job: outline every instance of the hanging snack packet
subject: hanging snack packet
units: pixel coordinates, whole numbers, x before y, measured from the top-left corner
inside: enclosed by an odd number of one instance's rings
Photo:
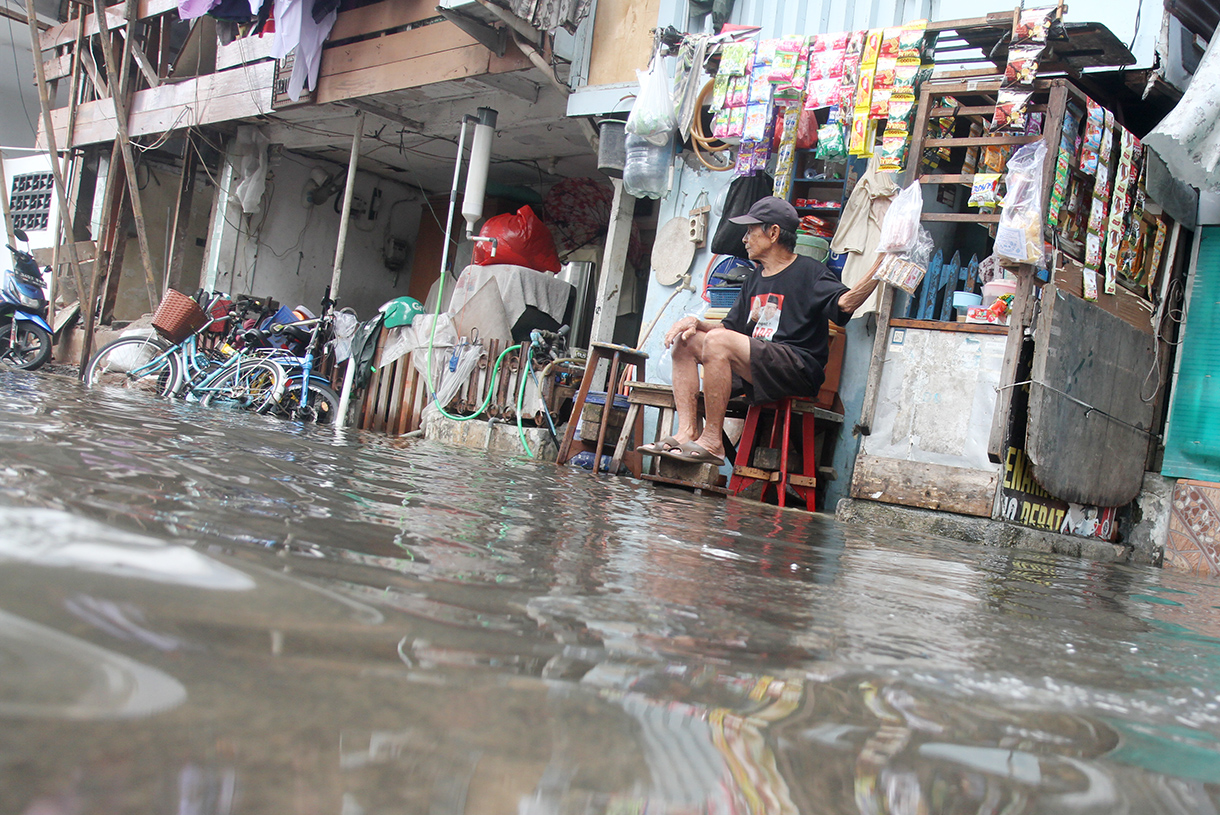
[[[713,111],[719,111],[726,106],[726,102],[728,95],[731,78],[728,74],[722,73],[718,73],[713,82],[713,93],[711,102],[709,108]]]
[[[891,90],[894,88],[895,80],[895,74],[897,66],[897,57],[879,57],[876,64],[873,86],[874,90],[878,89]]]
[[[900,60],[895,68],[893,85],[895,92],[914,94],[917,88],[917,79],[920,69],[919,62],[907,62]]]
[[[889,102],[893,93],[892,89],[882,89],[874,88],[871,96],[871,100],[869,110],[869,118],[875,120],[885,120],[888,115]]]
[[[1017,44],[1010,46],[1003,87],[1032,87],[1035,80],[1040,58],[1046,46],[1040,42],[1035,44]]]
[[[1090,175],[1094,174],[1097,170],[1105,119],[1103,108],[1091,99],[1086,98],[1086,109],[1085,128],[1078,167],[1082,171]]]
[[[895,133],[885,132],[882,138],[882,144],[879,156],[879,164],[878,169],[883,172],[899,172],[903,169],[905,156],[908,145],[908,138],[906,132]]]
[[[913,59],[917,62],[922,60],[924,49],[927,19],[906,24],[901,29],[898,36],[898,56],[903,59]]]
[[[752,102],[746,109],[744,130],[742,136],[744,140],[759,141],[764,139],[766,128],[772,113],[771,106],[766,103],[757,104]]]
[[[1046,42],[1050,27],[1056,16],[1058,10],[1054,7],[1044,8],[1024,9],[1020,12],[1017,25],[1013,35],[1013,42],[1019,42],[1030,41],[1042,43]]]
[[[1025,108],[1032,96],[1032,92],[1016,90],[1002,90],[998,92],[996,107],[992,125],[992,131],[1011,130],[1022,131],[1025,126]]]
[[[994,173],[976,173],[973,178],[969,206],[993,206],[999,204],[1001,199],[999,193],[999,182],[1003,175]]]
[[[801,42],[795,39],[784,39],[776,42],[774,56],[768,74],[768,80],[775,83],[791,83],[795,73],[796,64],[799,58]]]
[[[734,76],[745,75],[753,62],[755,47],[754,41],[727,43],[722,46],[719,72]]]
[[[755,143],[747,140],[743,140],[740,145],[738,151],[735,164],[734,173],[737,176],[753,176],[755,172],[754,157],[755,159]]]
[[[1083,299],[1095,302],[1098,300],[1098,296],[1097,275],[1095,270],[1086,267],[1083,271]]]
[[[882,29],[872,29],[866,32],[861,53],[861,57],[860,61],[862,65],[874,65],[880,54],[881,44],[883,40],[884,32]]]
[[[895,132],[910,133],[916,109],[916,101],[914,96],[895,94],[890,99],[888,106],[888,115],[887,124],[885,129],[887,133]]]
[[[818,139],[815,157],[819,159],[836,159],[847,155],[847,151],[842,128],[836,120],[818,128]]]

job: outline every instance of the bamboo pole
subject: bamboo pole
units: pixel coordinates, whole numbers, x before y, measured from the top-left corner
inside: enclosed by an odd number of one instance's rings
[[[124,98],[110,37],[104,32],[99,36],[106,64],[106,70],[115,110],[118,139],[122,153],[136,229],[146,280],[150,310],[155,310],[159,301],[156,278],[154,274],[143,210],[139,194],[129,133],[127,104]],[[124,65],[129,57],[128,47],[134,34],[135,18],[135,0],[126,0],[126,32],[123,59]],[[105,20],[105,8],[101,0],[92,0],[98,20]]]
[[[356,118],[356,124],[353,135],[345,186],[342,211],[331,282],[331,299],[337,299],[338,297],[346,240],[350,219],[351,205],[362,137],[362,133],[366,115],[364,111],[359,111]]]
[[[350,216],[354,186],[366,113],[362,110],[357,114],[347,172],[340,225],[330,289],[330,298],[337,301]],[[351,357],[347,362],[344,380],[341,391],[339,408],[335,423],[338,430],[346,425],[348,409],[354,382],[355,358]]]
[[[62,219],[66,221],[68,234],[74,237],[75,233],[73,214],[68,206],[65,186],[59,163],[52,117],[36,17],[33,0],[26,0],[27,17],[37,84],[51,167]],[[80,292],[85,292],[80,264],[74,241],[68,241],[70,263]],[[92,304],[81,302],[82,312],[88,314],[92,309]],[[88,363],[87,353],[82,352],[81,374]],[[86,352],[91,347],[90,338],[87,334],[84,338]]]
[[[79,84],[80,76],[83,69],[81,53],[84,42],[85,19],[87,14],[85,7],[79,5],[77,19],[78,23],[76,40],[74,46],[71,74],[68,118],[63,172],[66,178],[72,178],[74,131],[78,108]],[[52,248],[51,276],[49,298],[49,316],[53,323],[55,316],[55,303],[60,256],[61,236],[66,235],[66,240],[74,242],[76,235],[65,231],[65,224],[62,218],[57,222],[56,239]],[[86,292],[78,291],[77,295],[78,303],[83,300]],[[97,253],[95,248],[94,275],[97,271]]]
[[[15,245],[16,241],[12,219],[9,198],[9,194],[7,178],[3,166],[3,156],[0,152],[0,208],[2,208],[4,222],[7,242],[11,245]]]

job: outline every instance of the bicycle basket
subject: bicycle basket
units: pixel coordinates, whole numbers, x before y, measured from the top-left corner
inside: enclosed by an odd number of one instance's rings
[[[179,343],[209,323],[209,318],[193,299],[173,289],[167,289],[153,317],[152,325],[161,336],[173,343]]]

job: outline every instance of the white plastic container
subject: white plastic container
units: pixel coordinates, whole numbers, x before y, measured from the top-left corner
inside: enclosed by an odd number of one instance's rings
[[[984,284],[982,288],[982,307],[987,308],[1002,294],[1015,294],[1018,282],[1014,279],[996,279],[989,283]]]
[[[673,154],[672,137],[663,145],[659,146],[642,137],[629,133],[625,136],[625,162],[623,172],[624,189],[630,194],[638,198],[646,197],[656,199],[662,198],[669,190],[669,175]]]

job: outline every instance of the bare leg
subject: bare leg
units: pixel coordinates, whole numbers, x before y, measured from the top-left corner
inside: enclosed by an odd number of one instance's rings
[[[717,329],[705,334],[700,356],[703,367],[703,384],[705,419],[702,431],[694,440],[709,452],[720,456],[724,455],[722,436],[724,418],[732,386],[732,377],[734,373],[749,382],[750,339],[744,335],[725,329]]]
[[[673,436],[678,442],[693,441],[698,435],[698,396],[700,389],[698,365],[705,334],[696,332],[689,340],[678,340],[672,347],[672,375],[675,404],[679,420],[678,429]]]

